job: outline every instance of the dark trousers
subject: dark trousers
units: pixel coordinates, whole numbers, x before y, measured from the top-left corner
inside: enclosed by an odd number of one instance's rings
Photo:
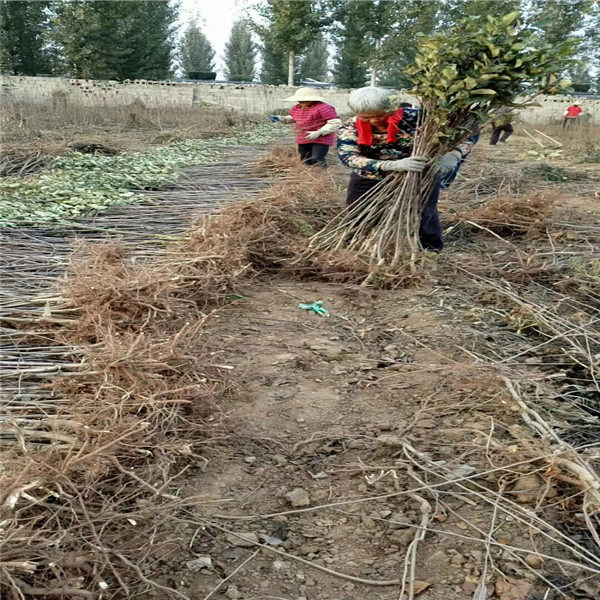
[[[563,122],[563,128],[568,127],[566,126],[571,126],[576,124],[578,118],[576,117],[564,117]]]
[[[438,183],[432,191],[422,213],[419,234],[420,240],[423,248],[431,250],[439,251],[443,249],[442,229],[437,206],[440,192],[440,186]],[[379,179],[370,179],[362,177],[353,172],[350,177],[347,192],[347,205],[350,206],[359,201],[362,196],[372,188],[379,183]]]
[[[493,129],[490,141],[490,145],[496,145],[498,141],[505,142],[510,135],[514,132],[513,126],[510,124],[505,124],[496,127]],[[502,138],[500,136],[502,132]]]
[[[327,166],[325,158],[329,149],[329,145],[315,143],[298,144],[298,150],[301,160],[308,165],[318,165],[324,168]]]

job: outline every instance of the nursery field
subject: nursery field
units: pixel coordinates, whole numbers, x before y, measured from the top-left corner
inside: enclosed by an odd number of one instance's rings
[[[186,136],[179,123],[171,126],[169,139],[151,140],[157,119],[120,145],[84,130],[50,152],[29,136],[14,134],[11,163],[2,182],[2,318],[3,412],[0,427],[2,532],[0,554],[2,596],[8,598],[319,600],[524,600],[595,599],[600,597],[600,136],[597,129],[523,128],[499,147],[488,147],[486,131],[441,203],[447,248],[439,255],[426,255],[415,273],[376,277],[351,254],[307,252],[309,239],[341,210],[348,173],[331,155],[327,172],[300,165],[286,130],[239,122],[220,125],[220,137]],[[115,153],[72,153],[71,140],[115,149]],[[329,316],[298,307],[321,301]]]

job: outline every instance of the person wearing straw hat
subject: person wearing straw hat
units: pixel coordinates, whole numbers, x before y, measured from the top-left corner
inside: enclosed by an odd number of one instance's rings
[[[341,125],[341,121],[338,116],[334,107],[326,103],[324,98],[315,90],[309,87],[301,87],[291,96],[283,100],[295,103],[289,112],[289,116],[280,117],[272,115],[268,117],[272,122],[294,123],[297,133],[295,142],[298,146],[298,151],[301,159],[305,164],[326,167],[325,158],[330,147],[335,144],[335,134]]]

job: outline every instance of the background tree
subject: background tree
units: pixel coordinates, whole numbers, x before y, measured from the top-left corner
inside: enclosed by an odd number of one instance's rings
[[[368,51],[364,41],[361,24],[360,2],[348,2],[340,5],[334,12],[333,18],[335,19],[334,35],[336,40],[336,53],[334,59],[333,78],[336,85],[347,88],[360,87],[364,85],[368,77],[366,61]]]
[[[48,9],[51,2],[38,1],[34,2],[26,1],[13,1],[9,2],[5,0],[0,3],[0,27],[2,42],[0,46],[0,62],[3,72],[24,75],[36,75],[50,72],[51,65],[47,34],[51,23]]]
[[[128,78],[165,79],[171,75],[174,23],[176,12],[168,0],[134,0],[132,1],[98,2],[71,1],[58,3],[54,23],[54,39],[59,45],[67,72],[74,77],[109,79],[124,79]]]
[[[440,13],[440,22],[444,27],[453,25],[462,18],[480,19],[484,19],[488,16],[499,16],[516,11],[521,11],[525,9],[526,5],[529,0],[444,0]]]
[[[299,73],[300,80],[308,78],[314,79],[320,81],[326,81],[328,77],[328,59],[329,55],[327,42],[323,34],[320,33],[316,35],[315,40],[309,47],[305,54],[300,58]]]
[[[275,85],[286,84],[288,75],[287,72],[287,57],[284,51],[272,40],[270,36],[264,36],[262,42],[261,50],[262,66],[260,79],[262,83],[269,85]]]
[[[597,1],[592,4],[587,20],[586,18],[586,25],[583,50],[586,64],[590,67],[590,69],[595,71],[594,85],[596,94],[600,94],[600,1]]]
[[[544,40],[552,44],[562,43],[566,38],[580,34],[586,18],[590,12],[593,4],[592,0],[534,0],[530,9],[531,13],[530,22],[535,28],[543,32]]]
[[[191,22],[186,29],[181,39],[179,50],[179,61],[182,68],[189,77],[191,73],[198,72],[212,72],[215,66],[214,60],[215,52],[207,38],[195,22]]]
[[[225,60],[227,79],[233,81],[252,81],[254,77],[255,69],[256,46],[252,40],[251,29],[250,25],[247,20],[242,19],[235,22],[232,27],[229,40],[225,47]]]
[[[392,87],[409,87],[410,83],[404,73],[406,67],[414,61],[416,52],[418,36],[428,35],[443,28],[442,12],[446,9],[444,2],[437,0],[431,0],[424,2],[417,0],[405,0],[401,6],[395,5],[391,7],[396,13],[387,17],[392,23],[390,30],[380,50],[380,59],[382,63],[379,84]]]
[[[267,0],[265,4],[255,8],[261,20],[255,21],[255,27],[262,39],[265,47],[264,55],[271,59],[280,51],[287,57],[287,85],[294,85],[295,63],[295,57],[304,53],[314,40],[316,35],[324,24],[324,10],[320,3],[313,0],[304,0],[300,2],[291,0]]]

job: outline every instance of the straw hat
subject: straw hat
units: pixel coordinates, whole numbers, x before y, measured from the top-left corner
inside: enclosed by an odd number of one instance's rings
[[[302,87],[297,89],[293,96],[288,97],[283,100],[289,102],[314,101],[317,102],[322,102],[326,99],[320,95],[317,91],[312,88],[308,87]]]

